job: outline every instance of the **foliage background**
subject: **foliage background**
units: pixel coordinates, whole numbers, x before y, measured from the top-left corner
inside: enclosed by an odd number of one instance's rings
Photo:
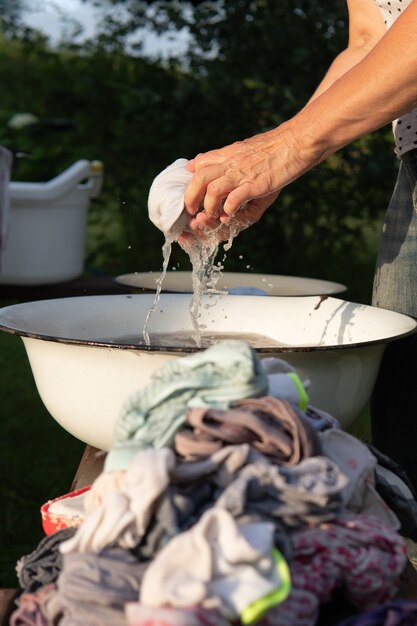
[[[187,3],[114,0],[117,11],[103,22],[95,39],[78,44],[69,39],[52,50],[43,36],[22,26],[13,14],[0,39],[0,83],[3,87],[0,108],[0,143],[29,152],[30,156],[17,162],[15,180],[47,180],[78,158],[99,159],[105,163],[105,187],[101,196],[92,206],[89,217],[87,268],[112,274],[161,268],[162,236],[147,219],[147,195],[152,180],[163,168],[179,156],[190,158],[198,153],[271,128],[298,111],[311,95],[334,56],[347,44],[346,2],[336,0],[329,5],[313,0],[279,0]],[[352,299],[369,302],[379,225],[393,185],[397,165],[389,126],[352,144],[286,189],[260,222],[238,237],[226,259],[226,271],[255,271],[326,278],[348,284]],[[187,28],[190,33],[190,48],[182,58],[155,61],[142,55],[139,37],[134,45],[128,43],[141,26],[164,34]],[[40,123],[17,131],[7,127],[12,114],[29,111],[40,119]],[[189,268],[187,256],[176,246],[171,265],[185,269]]]

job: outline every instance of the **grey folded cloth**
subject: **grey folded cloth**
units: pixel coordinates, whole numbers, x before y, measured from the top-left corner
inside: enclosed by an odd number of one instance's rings
[[[39,588],[56,581],[62,569],[62,556],[59,550],[60,544],[72,537],[75,533],[75,529],[71,528],[67,528],[56,532],[43,538],[33,552],[20,558],[16,565],[16,571],[20,585],[26,593],[31,593],[35,591]]]
[[[62,572],[58,580],[56,592],[50,595],[42,605],[42,609],[50,624],[61,624],[67,626],[126,626],[126,620],[124,610],[125,603],[137,601],[142,578],[148,564],[139,562],[129,551],[118,547],[103,550],[99,553],[73,553],[64,555]]]

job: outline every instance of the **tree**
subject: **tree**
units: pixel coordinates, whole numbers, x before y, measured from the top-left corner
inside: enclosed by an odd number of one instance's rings
[[[25,0],[0,0],[0,18],[1,32],[15,32],[21,24],[21,17],[25,4]]]
[[[189,34],[189,48],[183,58],[171,61],[171,68],[180,64],[179,79],[168,105],[182,132],[176,139],[177,151],[173,156],[191,156],[198,152],[223,145],[277,125],[300,109],[312,93],[335,55],[347,44],[347,14],[345,0],[338,0],[327,5],[318,0],[248,0],[187,3],[161,1],[148,3],[135,0],[113,0],[112,4],[123,7],[125,12],[122,25],[115,20],[107,24],[107,36],[111,41],[113,32],[123,39],[147,27],[159,34],[179,33],[184,28]],[[242,269],[239,259],[242,255],[256,270],[334,278],[352,285],[352,273],[358,275],[351,293],[364,300],[369,299],[379,221],[387,203],[395,176],[397,164],[393,151],[391,132],[388,127],[352,144],[288,188],[259,224],[238,236],[227,259],[226,269]],[[269,250],[278,250],[279,254],[271,255]]]
[[[299,110],[308,99],[334,55],[346,44],[346,5],[340,0],[328,6],[315,0],[247,0],[192,3],[113,1],[118,10],[102,24],[95,39],[78,45],[67,41],[57,50],[51,50],[35,32],[8,38],[0,54],[0,80],[3,86],[0,141],[18,140],[4,130],[8,117],[19,110],[31,112],[40,118],[62,117],[73,120],[74,128],[59,136],[48,133],[19,135],[23,146],[33,157],[20,165],[20,174],[28,179],[47,178],[76,158],[100,158],[106,163],[105,191],[90,213],[90,262],[112,273],[156,269],[162,266],[162,236],[147,219],[147,193],[154,177],[175,158],[184,157],[240,139],[276,125]],[[352,289],[352,299],[369,300],[379,219],[390,194],[396,167],[389,127],[353,143],[287,188],[258,224],[238,236],[226,258],[225,270],[244,271],[248,265],[256,271],[310,276],[346,282]],[[143,28],[167,35],[188,31],[188,50],[179,58],[153,60],[145,57],[140,47]],[[188,257],[175,246],[171,264],[189,268]]]

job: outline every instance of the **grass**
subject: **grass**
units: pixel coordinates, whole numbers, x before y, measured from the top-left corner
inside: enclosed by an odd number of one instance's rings
[[[0,525],[0,587],[15,587],[17,582],[14,570],[17,559],[32,551],[43,535],[40,513],[40,506],[45,502],[68,491],[85,446],[59,426],[46,410],[38,394],[23,344],[20,337],[0,331],[0,414],[0,498],[2,502]],[[4,306],[10,303],[1,301],[0,305]]]

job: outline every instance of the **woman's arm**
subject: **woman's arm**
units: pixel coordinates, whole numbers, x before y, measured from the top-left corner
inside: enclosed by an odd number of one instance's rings
[[[382,16],[375,4],[374,0],[347,0],[349,20],[349,31],[347,48],[340,53],[333,61],[326,74],[310,99],[311,101],[320,95],[325,91],[338,79],[363,59],[383,36],[386,32],[386,28]]]
[[[203,201],[206,212],[213,217],[227,220],[227,216],[233,215],[241,205],[251,199],[261,197],[285,186],[341,148],[357,138],[380,127],[417,106],[417,0],[414,0],[363,59],[334,82],[305,106],[297,115],[277,128],[218,150],[214,150],[198,156],[190,163],[195,174],[185,195],[186,207],[190,214],[195,214]],[[220,210],[224,200],[224,211]]]
[[[379,41],[361,61],[333,84],[330,89],[320,95],[316,101],[312,102],[289,122],[293,132],[299,133],[301,126],[308,125],[307,133],[300,133],[305,139],[306,148],[312,158],[311,152],[318,154],[320,161],[357,138],[381,127],[417,106],[417,0],[414,0]]]

